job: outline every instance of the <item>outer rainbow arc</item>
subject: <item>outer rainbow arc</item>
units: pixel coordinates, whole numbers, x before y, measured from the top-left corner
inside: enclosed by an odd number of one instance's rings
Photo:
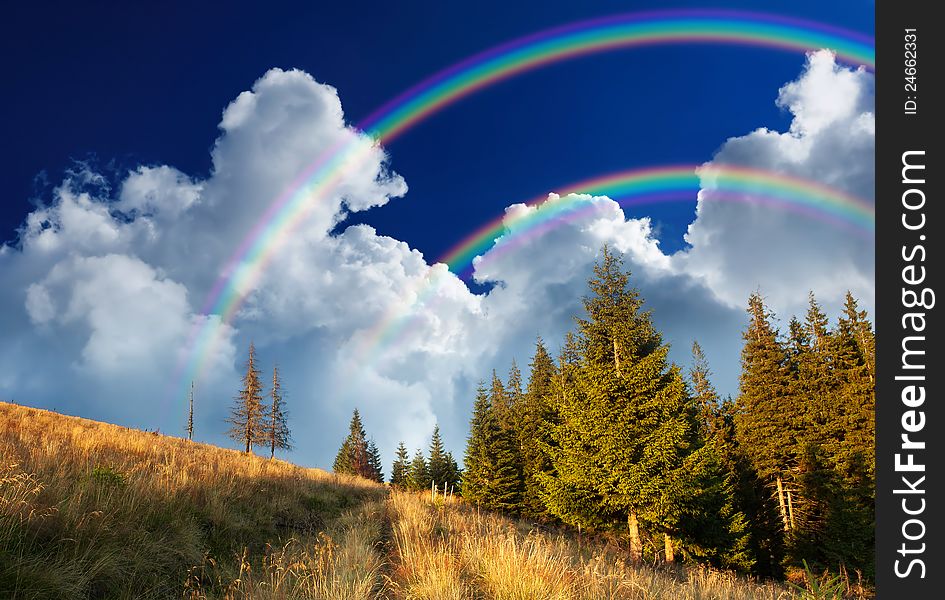
[[[415,86],[385,105],[359,124],[359,128],[374,136],[375,145],[359,143],[330,148],[294,179],[282,194],[269,205],[261,219],[244,238],[225,265],[204,304],[201,315],[219,314],[224,325],[232,320],[257,280],[284,241],[306,217],[315,198],[333,189],[344,175],[346,167],[363,160],[374,146],[394,139],[435,112],[479,90],[524,72],[557,62],[590,54],[629,47],[673,43],[728,43],[806,51],[831,47],[843,61],[872,67],[874,61],[871,37],[820,24],[770,15],[729,11],[725,12],[687,11],[622,15],[580,22],[523,37],[462,61]],[[203,370],[203,362],[221,340],[217,327],[195,325],[176,375],[180,387],[199,377]]]

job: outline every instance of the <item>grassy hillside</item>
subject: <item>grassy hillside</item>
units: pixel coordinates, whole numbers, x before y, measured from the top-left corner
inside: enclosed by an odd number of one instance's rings
[[[0,598],[16,600],[90,598],[279,599],[502,600],[785,599],[795,595],[782,585],[752,581],[699,567],[630,565],[620,542],[582,538],[567,530],[549,530],[477,510],[459,500],[390,491],[384,486],[202,444],[0,402]]]
[[[599,540],[582,539],[565,531],[539,531],[530,524],[479,511],[459,501],[430,501],[430,495],[393,493],[389,507],[393,523],[390,585],[392,597],[444,600],[472,600],[482,598],[512,600],[640,600],[648,599],[689,600],[717,599],[734,600],[751,599],[774,600],[795,597],[786,587],[771,583],[761,583],[704,568],[633,566],[628,564],[626,548]]]
[[[21,599],[117,598],[199,598],[290,597],[369,598],[381,585],[381,557],[375,546],[381,534],[387,489],[358,478],[343,477],[202,444],[0,402],[0,598]]]

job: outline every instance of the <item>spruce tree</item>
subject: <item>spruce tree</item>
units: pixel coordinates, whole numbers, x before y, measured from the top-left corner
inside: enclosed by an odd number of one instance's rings
[[[194,424],[193,416],[194,412],[194,384],[192,380],[191,390],[189,396],[189,409],[187,423],[185,427],[186,432],[189,440],[193,440]]]
[[[264,417],[265,409],[262,399],[262,385],[260,379],[260,373],[256,366],[254,343],[250,343],[246,368],[246,372],[242,378],[243,386],[235,400],[230,417],[226,420],[230,425],[228,436],[242,444],[246,453],[251,453],[252,446],[265,444]]]
[[[292,448],[290,431],[287,424],[287,412],[285,408],[281,384],[277,367],[274,367],[273,372],[272,387],[270,393],[271,402],[268,416],[264,424],[264,434],[270,449],[272,459],[277,449],[288,450]]]
[[[368,471],[367,478],[378,483],[383,483],[384,477],[380,453],[373,439],[368,444]]]
[[[496,427],[492,413],[489,397],[484,382],[480,382],[477,389],[470,425],[470,431],[467,443],[464,462],[465,468],[462,478],[463,492],[464,498],[472,503],[481,504],[488,493],[493,464],[487,446]]]
[[[843,312],[839,318],[830,354],[836,377],[838,416],[833,437],[836,441],[834,452],[843,470],[862,470],[864,478],[872,480],[875,476],[874,453],[875,421],[875,386],[874,382],[875,354],[875,336],[865,311],[859,310],[857,300],[847,291]]]
[[[404,442],[401,441],[398,446],[392,468],[390,481],[391,485],[400,488],[406,488],[409,465],[409,455]]]
[[[755,469],[772,492],[782,518],[784,531],[790,530],[790,507],[785,480],[798,463],[799,440],[803,439],[806,419],[805,407],[797,405],[797,396],[791,393],[790,367],[785,349],[778,338],[778,333],[771,323],[772,316],[765,306],[760,294],[754,292],[749,299],[749,324],[744,334],[745,344],[742,351],[739,393],[736,403],[736,424],[739,443],[751,458]]]
[[[349,426],[349,433],[342,444],[334,462],[333,469],[335,473],[355,474],[368,479],[374,479],[374,473],[370,463],[370,450],[358,409],[354,409]]]
[[[704,499],[702,478],[711,475],[712,463],[701,452],[696,407],[689,397],[679,369],[667,361],[668,348],[654,327],[637,291],[629,287],[629,273],[622,271],[622,260],[605,247],[588,283],[591,294],[583,299],[586,318],[577,319],[580,360],[573,372],[573,388],[567,391],[559,405],[561,423],[553,431],[555,446],[552,450],[554,476],[541,477],[547,509],[567,523],[597,529],[624,528],[630,539],[631,558],[638,559],[642,556],[641,528],[664,535],[666,559],[673,560],[673,537],[689,535],[684,522],[695,520],[693,512]]]
[[[448,490],[450,490],[454,493],[461,493],[461,488],[462,472],[451,452],[447,452],[446,456],[448,465],[449,465],[446,481]]]
[[[515,461],[515,448],[517,441],[510,431],[503,430],[493,404],[495,398],[504,403],[504,387],[494,373],[491,393],[486,391],[484,384],[479,385],[471,423],[465,461],[465,470],[462,475],[462,486],[464,498],[483,507],[516,513],[519,507],[520,499],[521,467]]]
[[[730,398],[722,401],[711,382],[708,362],[698,342],[694,342],[692,349],[693,359],[690,375],[694,396],[700,409],[701,421],[707,446],[715,453],[723,474],[722,494],[723,502],[717,513],[723,528],[710,549],[707,557],[719,566],[764,576],[776,576],[780,574],[780,558],[783,553],[780,545],[781,521],[764,491],[759,495],[759,489],[764,487],[753,468],[750,461],[736,439],[734,402]]]
[[[826,438],[822,445],[807,449],[799,466],[799,480],[805,495],[801,515],[804,527],[797,530],[792,538],[795,559],[806,558],[816,566],[832,568],[841,565],[849,570],[858,570],[871,577],[873,573],[875,474],[873,445],[875,431],[874,414],[875,394],[873,368],[875,340],[865,312],[859,310],[856,301],[848,291],[837,326],[830,336],[831,345],[829,349],[833,400]]]
[[[428,464],[421,449],[417,449],[411,462],[408,474],[408,488],[412,491],[424,491],[430,488],[431,482]]]
[[[553,361],[539,336],[536,342],[535,352],[530,363],[530,373],[527,387],[521,401],[519,434],[522,460],[523,486],[522,514],[530,518],[545,518],[549,517],[541,497],[539,474],[550,474],[552,469],[548,448],[551,442],[550,431],[557,421],[552,405],[552,389],[556,371]]]
[[[513,360],[510,381],[515,387],[505,386],[493,370],[490,404],[494,419],[495,427],[488,444],[488,450],[495,469],[492,475],[488,497],[484,501],[485,506],[512,514],[518,514],[521,510],[523,487],[521,450],[517,428],[516,411],[521,395],[521,376]]]
[[[429,450],[428,467],[430,477],[436,485],[442,486],[444,482],[453,483],[449,480],[451,476],[451,466],[447,454],[443,445],[438,424],[434,429]]]

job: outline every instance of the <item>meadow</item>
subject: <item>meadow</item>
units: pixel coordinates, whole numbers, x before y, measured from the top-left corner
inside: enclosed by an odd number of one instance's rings
[[[342,476],[181,439],[0,402],[0,597],[13,600],[86,598],[301,599],[479,600],[606,599],[786,599],[800,596],[781,583],[757,581],[695,565],[632,565],[619,539],[579,536],[575,532],[518,521],[476,508],[458,498],[402,492],[352,476]]]

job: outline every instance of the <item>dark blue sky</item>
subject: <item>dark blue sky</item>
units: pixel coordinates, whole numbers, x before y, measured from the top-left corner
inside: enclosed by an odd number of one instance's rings
[[[117,177],[136,164],[170,164],[192,175],[206,174],[222,108],[270,67],[300,68],[337,88],[349,120],[356,122],[398,92],[451,63],[506,40],[544,28],[594,16],[642,9],[684,7],[743,8],[802,17],[872,34],[872,2],[777,1],[686,3],[609,1],[439,2],[234,2],[222,3],[96,2],[7,4],[0,19],[0,54],[4,83],[0,101],[2,149],[0,240],[11,240],[35,198],[44,198],[74,160],[88,160]],[[405,177],[410,189],[406,198],[356,217],[382,232],[406,241],[432,259],[511,202],[524,200],[561,184],[620,169],[650,165],[706,161],[726,139],[762,126],[784,129],[788,119],[773,103],[780,85],[798,75],[803,59],[799,54],[733,46],[679,47],[661,46],[593,56],[555,65],[497,85],[448,108],[389,145],[393,168]],[[648,210],[656,220],[665,250],[677,249],[693,211],[690,204]]]

